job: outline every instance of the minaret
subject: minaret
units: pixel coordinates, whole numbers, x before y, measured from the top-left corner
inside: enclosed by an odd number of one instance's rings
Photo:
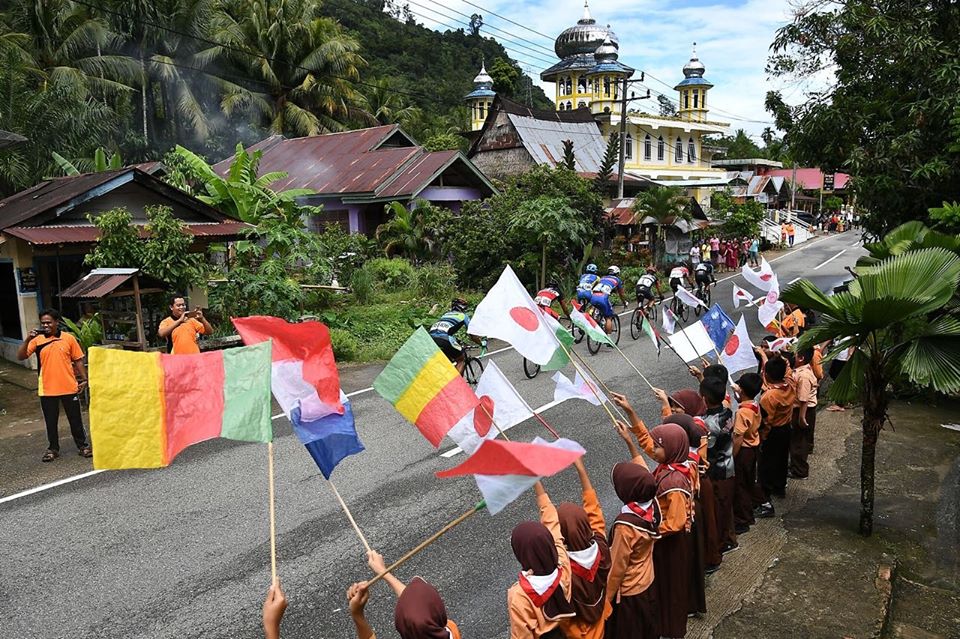
[[[492,90],[493,80],[488,74],[485,69],[485,64],[482,64],[480,72],[474,79],[474,90],[463,98],[471,110],[471,130],[476,131],[482,128],[493,102],[496,93]]]
[[[589,84],[592,88],[593,98],[590,104],[591,110],[594,114],[609,113],[619,113],[621,108],[620,98],[623,78],[629,78],[635,70],[618,61],[618,44],[608,36],[594,53],[595,65],[586,75]]]
[[[696,53],[696,43],[693,43],[693,51],[690,61],[682,68],[685,78],[675,88],[679,93],[679,116],[685,120],[701,122],[706,121],[708,109],[706,103],[708,90],[714,86],[703,77],[705,70]]]

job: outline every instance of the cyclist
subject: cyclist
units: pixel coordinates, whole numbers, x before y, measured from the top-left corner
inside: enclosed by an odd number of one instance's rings
[[[597,265],[591,263],[586,266],[585,272],[579,279],[577,289],[576,299],[581,308],[584,304],[589,303],[592,296],[592,288],[599,278]]]
[[[541,289],[534,298],[534,301],[542,311],[550,315],[555,319],[559,319],[559,315],[552,307],[554,301],[558,302],[565,316],[569,316],[569,311],[564,297],[559,284],[556,280],[551,280],[548,284],[546,288]]]
[[[697,264],[694,269],[694,276],[697,287],[697,297],[702,299],[703,295],[703,287],[712,284],[716,285],[717,282],[714,275],[713,263],[708,261]]]
[[[607,270],[607,274],[598,280],[594,285],[590,302],[593,306],[601,311],[605,320],[605,331],[609,334],[612,330],[612,318],[615,313],[610,300],[610,295],[616,292],[621,299],[625,307],[628,303],[624,293],[622,280],[619,276],[620,268],[612,264]]]
[[[645,272],[638,280],[636,284],[636,291],[638,306],[649,306],[653,301],[653,289],[655,286],[659,301],[663,301],[664,295],[660,287],[656,272],[656,268],[652,265],[647,265]]]
[[[469,304],[462,297],[452,300],[450,310],[443,314],[429,329],[429,333],[439,348],[457,368],[458,371],[462,376],[466,361],[465,354],[462,347],[455,336],[461,328],[465,329],[469,327],[470,317],[466,312]],[[470,339],[481,346],[486,347],[486,340],[470,334]]]
[[[692,284],[690,280],[690,273],[688,268],[681,262],[677,262],[675,266],[671,270],[669,274],[669,282],[672,292],[676,294],[679,286],[685,282],[688,288],[693,288]]]

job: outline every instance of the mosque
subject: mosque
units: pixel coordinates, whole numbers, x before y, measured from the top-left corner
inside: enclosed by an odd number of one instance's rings
[[[675,86],[677,107],[673,112],[660,108],[664,102],[651,98],[644,101],[648,89],[638,87],[640,73],[619,60],[619,39],[610,27],[597,24],[585,2],[583,17],[556,38],[554,49],[559,61],[541,73],[541,79],[555,85],[556,114],[536,111],[497,96],[492,79],[483,67],[474,80],[475,89],[464,98],[470,110],[474,141],[470,151],[471,159],[490,175],[500,177],[524,168],[518,157],[508,154],[512,138],[515,149],[524,148],[533,161],[557,163],[562,156],[563,139],[574,140],[578,171],[584,174],[595,173],[610,135],[620,133],[623,81],[634,84],[635,90],[628,89],[624,166],[628,193],[650,182],[688,187],[691,195],[706,205],[712,187],[725,178],[725,171],[711,167],[711,149],[703,143],[704,136],[727,133],[730,124],[709,120],[709,92],[714,85],[705,78],[706,70],[695,51],[682,70],[684,78]],[[593,121],[596,126],[595,139],[590,139],[583,124]]]

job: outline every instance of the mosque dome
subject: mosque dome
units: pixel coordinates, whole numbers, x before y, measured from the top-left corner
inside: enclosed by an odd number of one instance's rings
[[[564,30],[557,38],[555,42],[555,54],[562,59],[577,55],[593,55],[608,37],[613,43],[618,44],[618,37],[610,28],[597,25],[596,20],[592,18],[587,2],[584,3],[584,15],[575,25]]]
[[[683,73],[686,78],[696,77],[698,78],[703,76],[705,72],[705,66],[700,61],[696,52],[696,43],[694,43],[691,57],[687,64],[683,68]]]

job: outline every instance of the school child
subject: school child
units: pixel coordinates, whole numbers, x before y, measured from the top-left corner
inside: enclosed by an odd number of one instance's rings
[[[759,432],[761,419],[760,408],[755,400],[761,389],[762,377],[755,373],[744,373],[738,380],[734,389],[739,403],[734,420],[734,466],[735,478],[734,511],[735,532],[739,535],[746,533],[755,522],[753,511],[752,497],[757,474],[757,451],[760,444]]]
[[[809,474],[808,456],[813,448],[818,398],[818,380],[812,368],[814,349],[808,348],[795,354],[796,367],[793,371],[793,379],[796,386],[796,401],[794,409],[790,441],[790,456],[789,477],[796,479],[806,479]]]
[[[654,546],[654,583],[659,604],[660,636],[671,638],[683,638],[686,633],[690,570],[690,546],[688,538],[693,511],[693,499],[689,468],[686,463],[688,456],[688,436],[681,427],[674,424],[663,424],[650,431],[655,447],[661,450],[662,461],[653,472],[657,483],[657,498],[662,514],[662,520],[659,529],[661,537]]]
[[[603,639],[605,621],[611,614],[610,600],[606,595],[606,586],[611,566],[611,553],[606,536],[605,520],[596,494],[581,460],[577,460],[574,464],[581,482],[582,492],[582,505],[567,502],[559,504],[557,512],[561,532],[570,562],[571,576],[571,603],[577,616],[560,621],[560,628],[567,639]]]
[[[701,382],[700,393],[707,407],[703,420],[709,434],[709,441],[707,453],[709,466],[708,475],[713,485],[715,500],[715,510],[720,554],[725,554],[739,548],[734,528],[733,505],[735,485],[735,472],[733,454],[733,412],[723,404],[726,393],[726,380],[709,375]]]
[[[616,428],[630,449],[632,461],[615,464],[612,473],[612,483],[622,506],[610,529],[609,540],[611,555],[611,566],[606,585],[606,598],[613,612],[606,623],[605,636],[609,639],[656,639],[660,636],[657,591],[655,587],[653,553],[656,540],[660,539],[661,512],[656,496],[657,488],[656,481],[632,441],[626,425],[621,422]]]
[[[448,618],[444,603],[436,588],[420,577],[415,577],[406,584],[389,572],[383,579],[391,588],[397,596],[394,618],[395,627],[401,639],[461,639],[461,634],[456,624]],[[360,582],[352,585],[347,592],[350,610],[356,627],[358,639],[372,639],[376,636],[363,612],[369,596],[367,582]],[[383,556],[371,549],[368,553],[368,565],[375,574],[381,574],[387,570]]]
[[[795,387],[792,378],[787,375],[789,367],[786,360],[778,353],[773,353],[763,365],[764,387],[760,398],[761,418],[760,444],[758,463],[758,484],[759,490],[755,492],[754,503],[760,502],[754,512],[756,517],[769,518],[776,514],[771,500],[772,496],[785,496],[788,466],[790,435],[790,428],[796,397]]]
[[[560,621],[574,617],[574,608],[571,604],[571,572],[569,560],[561,533],[557,511],[540,481],[534,486],[540,511],[540,521],[523,521],[514,528],[511,538],[511,545],[521,568],[518,580],[508,589],[507,600],[511,632],[511,639],[537,639],[541,637],[560,638],[563,634],[559,627]]]

